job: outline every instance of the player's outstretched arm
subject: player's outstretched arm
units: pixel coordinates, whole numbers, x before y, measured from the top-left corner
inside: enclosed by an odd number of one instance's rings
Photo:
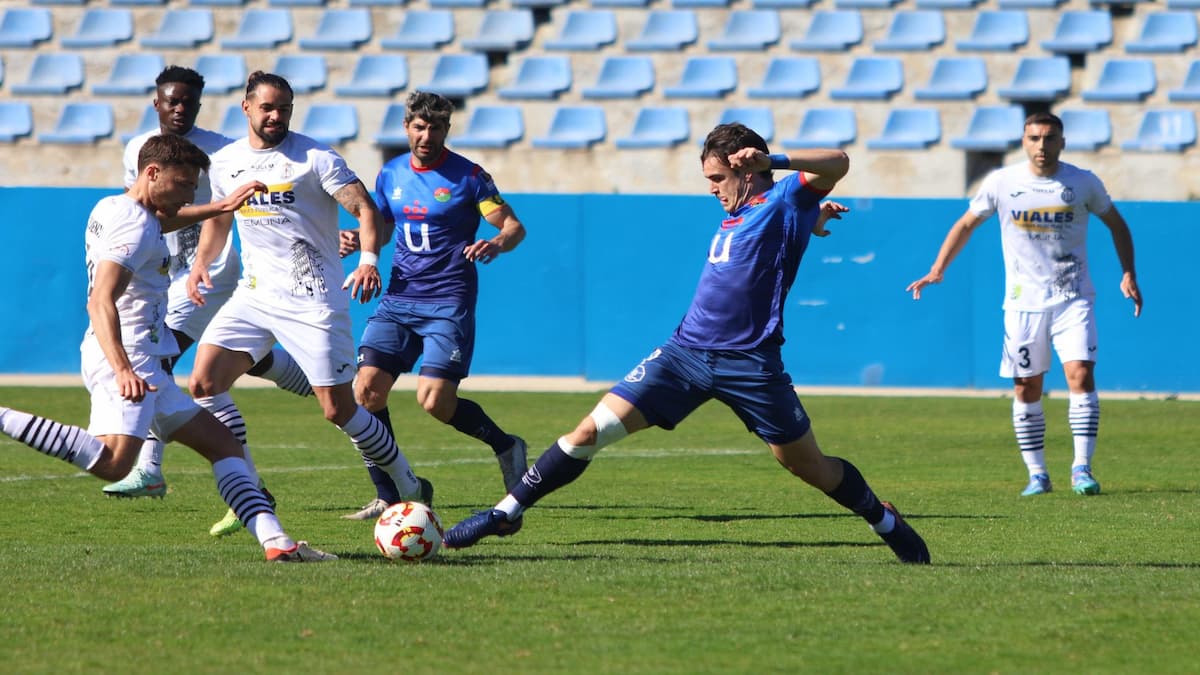
[[[122,398],[136,402],[141,401],[149,391],[155,388],[149,385],[135,373],[122,343],[119,314],[115,302],[124,292],[133,275],[132,271],[113,261],[103,260],[93,270],[87,305],[87,310],[92,327],[103,352],[114,372],[117,385]]]
[[[186,283],[187,294],[194,303],[201,306],[205,305],[205,299],[198,289],[201,284],[211,289],[212,283],[209,273],[209,266],[224,248],[232,230],[233,212],[228,212],[208,219],[203,223],[194,261]]]
[[[490,239],[480,239],[465,248],[464,253],[467,260],[487,264],[493,261],[502,253],[506,253],[514,249],[522,242],[526,235],[526,229],[516,216],[510,205],[506,203],[490,211],[485,217],[485,221],[501,230]]]
[[[1140,316],[1143,300],[1136,278],[1136,273],[1134,261],[1134,247],[1130,230],[1126,222],[1115,206],[1098,218],[1109,228],[1123,273],[1120,287],[1124,297],[1131,299],[1134,303],[1134,317]]]
[[[193,204],[181,208],[175,216],[164,220],[160,219],[164,232],[170,232],[198,222],[202,222],[219,215],[236,211],[255,193],[268,191],[268,187],[260,181],[252,181],[241,186],[222,199],[206,204]]]
[[[919,300],[921,296],[921,290],[928,285],[940,283],[943,279],[944,273],[947,268],[966,244],[975,228],[986,219],[967,210],[951,228],[942,244],[937,257],[929,273],[908,285],[906,290],[911,292],[914,300]]]
[[[382,290],[382,283],[378,268],[378,255],[385,238],[385,226],[382,217],[362,182],[358,179],[333,192],[334,199],[359,222],[358,233],[360,248],[360,258],[358,267],[351,272],[342,287],[350,289],[351,297],[357,297],[363,305],[378,296]]]
[[[805,182],[815,189],[826,191],[831,190],[841,178],[845,176],[849,169],[849,156],[841,149],[817,149],[795,150],[785,154],[767,154],[753,148],[743,148],[727,157],[732,170],[756,172],[772,169],[786,169],[805,172]]]

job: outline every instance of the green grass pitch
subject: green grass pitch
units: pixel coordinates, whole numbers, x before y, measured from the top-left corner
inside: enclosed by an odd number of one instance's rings
[[[388,562],[373,549],[370,524],[338,519],[373,497],[373,488],[348,440],[322,419],[315,403],[272,390],[235,391],[248,423],[257,466],[280,503],[279,515],[290,533],[342,557],[334,564],[271,566],[247,533],[215,541],[206,530],[224,511],[204,461],[178,445],[168,447],[164,470],[171,490],[164,500],[115,500],[101,496],[101,482],[5,438],[0,441],[0,531],[0,668],[7,672],[236,673],[293,671],[323,673],[863,673],[1196,672],[1200,601],[1200,402],[1105,400],[1095,470],[1105,492],[1085,499],[1069,490],[1070,440],[1062,398],[1047,401],[1047,455],[1057,491],[1035,499],[1017,497],[1025,482],[1004,399],[805,397],[824,451],[855,461],[881,498],[895,502],[930,545],[934,566],[901,566],[865,524],[782,470],[727,409],[710,403],[674,432],[646,431],[605,450],[582,478],[529,511],[523,532],[414,566]],[[426,417],[408,392],[394,392],[391,409],[402,447],[418,471],[437,485],[436,510],[448,526],[502,496],[499,471],[487,448]],[[532,459],[592,408],[597,394],[471,393],[503,427],[528,439]],[[0,403],[86,426],[88,400],[82,388],[0,388]]]

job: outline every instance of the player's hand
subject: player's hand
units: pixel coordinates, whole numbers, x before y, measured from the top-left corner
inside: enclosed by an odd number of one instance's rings
[[[829,219],[840,220],[841,214],[849,211],[849,208],[837,202],[831,201],[826,201],[821,204],[819,215],[813,227],[812,234],[818,237],[826,237],[832,233],[823,227]]]
[[[743,148],[727,157],[730,166],[734,171],[755,173],[770,169],[770,159],[768,155],[754,148]]]
[[[464,255],[468,261],[487,264],[494,260],[501,254],[502,250],[500,246],[489,240],[480,239],[464,249]]]
[[[378,268],[371,264],[364,264],[357,267],[346,279],[342,287],[344,291],[348,287],[352,298],[357,297],[363,305],[380,295],[382,288],[382,284]]]
[[[343,258],[361,249],[361,243],[358,230],[354,229],[352,230],[339,230],[339,256]]]
[[[145,397],[148,392],[158,391],[156,387],[147,383],[145,380],[139,377],[131,370],[124,370],[115,373],[117,388],[122,399],[134,402],[141,402]]]
[[[1123,277],[1120,286],[1121,290],[1125,297],[1133,300],[1134,304],[1134,316],[1139,317],[1143,303],[1142,296],[1135,277],[1131,274],[1126,273]]]
[[[921,297],[921,290],[925,287],[929,285],[941,283],[943,279],[943,274],[931,272],[908,285],[906,291],[911,292],[914,300],[919,300]]]
[[[269,192],[268,186],[265,183],[255,180],[241,186],[216,203],[223,213],[235,211],[241,207],[253,195],[260,192]]]
[[[210,276],[207,269],[194,266],[193,267],[186,281],[186,289],[188,297],[195,304],[199,306],[204,306],[206,302],[204,296],[198,287],[202,284],[207,288],[211,290],[213,286]]]

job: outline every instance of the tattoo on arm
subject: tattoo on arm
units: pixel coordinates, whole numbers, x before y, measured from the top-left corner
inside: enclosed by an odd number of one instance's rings
[[[340,188],[332,195],[337,202],[349,213],[355,217],[359,217],[363,208],[372,203],[371,199],[366,189],[361,180],[356,179],[355,181]]]

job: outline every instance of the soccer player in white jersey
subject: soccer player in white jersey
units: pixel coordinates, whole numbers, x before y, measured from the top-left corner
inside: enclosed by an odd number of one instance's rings
[[[1094,307],[1095,291],[1088,272],[1086,241],[1089,214],[1095,214],[1110,231],[1123,274],[1119,288],[1134,304],[1134,316],[1140,315],[1143,299],[1136,280],[1133,239],[1127,224],[1111,200],[1101,180],[1088,171],[1058,160],[1065,143],[1062,121],[1051,113],[1034,113],[1025,122],[1022,144],[1029,161],[994,171],[986,177],[968,209],[951,228],[929,273],[907,287],[918,300],[924,287],[941,282],[947,267],[966,244],[973,231],[994,213],[999,214],[1007,288],[1003,304],[1005,335],[999,375],[1014,379],[1013,421],[1017,442],[1031,479],[1021,495],[1030,496],[1051,492],[1052,485],[1044,456],[1045,422],[1041,400],[1045,373],[1050,369],[1052,348],[1062,363],[1069,390],[1068,421],[1074,437],[1074,458],[1071,471],[1073,491],[1085,495],[1099,494],[1101,488],[1091,469],[1099,424],[1100,411],[1094,376],[1098,345]]]
[[[201,338],[189,387],[196,397],[214,397],[227,414],[220,419],[245,441],[245,424],[228,393],[233,381],[270,350],[277,340],[296,359],[311,385],[327,419],[348,435],[364,459],[388,473],[406,501],[432,501],[432,486],[414,475],[386,426],[355,401],[353,387],[356,357],[348,303],[353,296],[367,303],[382,291],[377,255],[387,236],[381,217],[363,183],[334,150],[312,139],[288,130],[294,104],[290,83],[277,75],[256,71],[249,78],[242,106],[248,120],[248,137],[230,144],[213,155],[210,176],[214,199],[221,199],[241,181],[255,179],[267,184],[267,191],[251,197],[236,213],[242,249],[243,277],[232,297],[217,313]],[[211,286],[207,265],[218,254],[230,231],[235,214],[228,214],[206,221],[188,283],[189,294],[198,305],[206,303],[199,286]],[[361,248],[358,267],[343,282],[339,252],[338,204],[357,219]]]
[[[47,455],[66,461],[103,479],[114,480],[128,473],[150,429],[163,440],[176,440],[192,448],[210,461],[221,498],[236,510],[263,547],[269,562],[315,562],[337,558],[292,540],[283,529],[245,460],[238,440],[211,414],[200,407],[176,385],[162,362],[177,352],[175,340],[163,322],[168,303],[168,250],[158,215],[173,216],[182,205],[192,202],[201,171],[209,166],[209,156],[179,135],[162,135],[146,141],[139,155],[139,177],[126,193],[101,199],[90,214],[85,237],[88,284],[87,309],[90,321],[81,346],[82,373],[91,397],[91,415],[88,430],[0,406],[0,428],[7,435]]]
[[[206,291],[206,305],[198,306],[187,296],[186,281],[195,253],[203,220],[238,208],[245,195],[233,194],[218,202],[212,202],[207,172],[202,170],[193,203],[182,208],[169,222],[180,229],[164,234],[170,253],[170,285],[166,324],[175,337],[180,353],[171,358],[168,371],[198,338],[219,307],[230,297],[240,275],[240,266],[232,247],[232,236],[211,264],[209,272],[214,285]],[[159,119],[159,128],[136,136],[126,145],[123,158],[125,189],[131,188],[138,175],[137,156],[147,139],[162,134],[183,136],[210,156],[233,140],[226,136],[195,126],[204,85],[204,77],[194,70],[178,66],[167,66],[156,79],[156,95],[153,103]],[[161,470],[163,443],[151,434],[139,454],[137,464],[126,477],[103,488],[105,494],[118,497],[163,497],[167,490]],[[302,396],[311,395],[311,388],[295,361],[283,349],[276,348],[248,372],[275,382],[280,388]]]

